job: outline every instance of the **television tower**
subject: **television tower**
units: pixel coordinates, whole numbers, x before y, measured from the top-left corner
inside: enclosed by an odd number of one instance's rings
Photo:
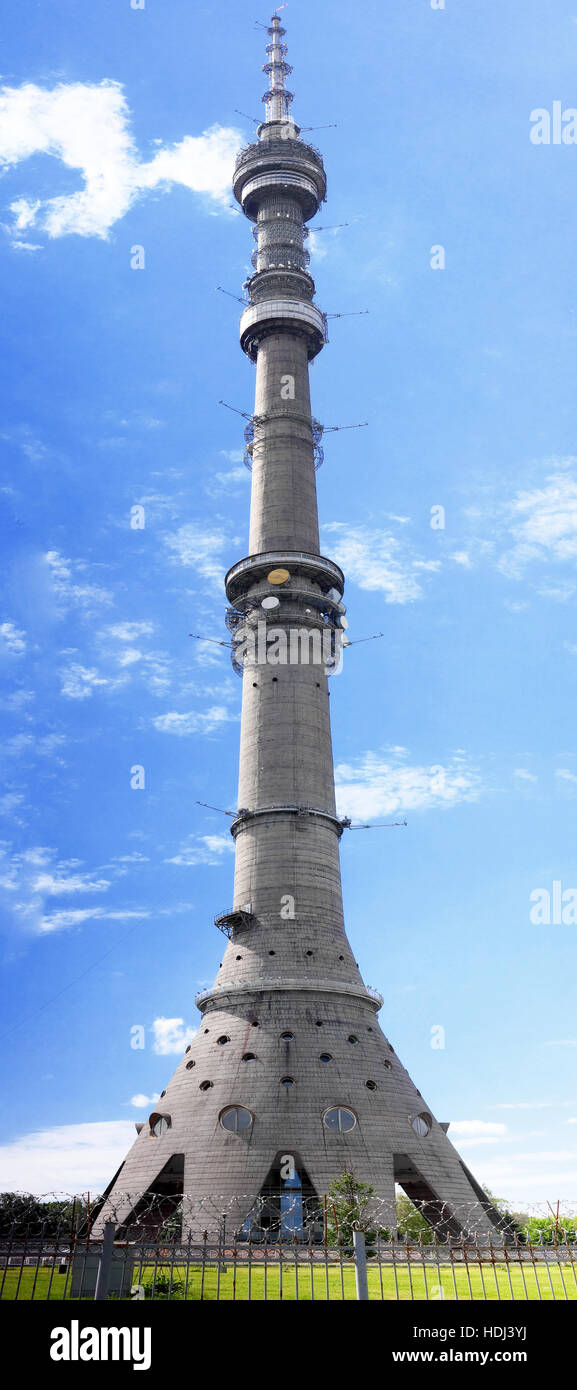
[[[231,567],[225,579],[233,660],[243,679],[238,811],[231,825],[236,855],[233,906],[214,920],[228,940],[214,986],[196,997],[203,1018],[198,1031],[110,1187],[98,1223],[113,1209],[126,1231],[150,1198],[183,1194],[198,1211],[231,1209],[233,1229],[304,1234],[332,1180],[346,1168],[388,1202],[394,1225],[394,1190],[398,1182],[442,1233],[492,1232],[501,1218],[458,1155],[378,1025],[382,996],[364,984],[344,929],[338,844],[346,824],[336,813],[327,675],[338,665],[345,626],[342,569],[320,553],[315,475],[319,430],[310,412],[309,365],[327,342],[326,317],[314,302],[315,286],[308,269],[307,224],[325,201],[326,181],[321,153],[303,139],[293,116],[284,28],[276,12],[268,28],[264,122],[236,160],[232,189],[256,239],[247,305],[240,319],[240,346],[256,368],[255,410],[248,431],[252,470],[249,554]]]

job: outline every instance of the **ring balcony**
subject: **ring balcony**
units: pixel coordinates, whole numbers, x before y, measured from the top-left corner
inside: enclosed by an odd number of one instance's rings
[[[306,301],[280,298],[261,301],[246,308],[240,319],[240,341],[242,349],[252,361],[256,361],[260,341],[268,334],[278,334],[284,332],[306,337],[307,341],[309,361],[317,356],[328,339],[327,319],[323,312],[314,304]]]
[[[310,219],[318,210],[326,195],[326,178],[321,157],[313,147],[298,140],[288,139],[269,139],[247,147],[237,156],[233,181],[233,193],[248,219],[256,221],[260,204],[268,196],[288,191],[300,203],[305,221]]]
[[[297,551],[271,551],[245,557],[230,568],[225,577],[225,588],[228,601],[233,606],[237,599],[244,597],[248,589],[265,578],[270,570],[279,567],[288,567],[291,576],[302,575],[316,583],[322,591],[328,594],[334,589],[342,596],[344,590],[345,580],[343,572],[335,562],[321,555]]]

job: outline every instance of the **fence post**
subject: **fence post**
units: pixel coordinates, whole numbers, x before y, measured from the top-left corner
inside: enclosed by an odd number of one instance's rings
[[[104,1226],[104,1233],[94,1295],[94,1301],[103,1301],[107,1299],[115,1233],[115,1222],[107,1221]]]
[[[357,1301],[369,1301],[368,1281],[367,1272],[365,1236],[357,1227],[353,1227],[353,1244],[355,1268],[356,1292]]]

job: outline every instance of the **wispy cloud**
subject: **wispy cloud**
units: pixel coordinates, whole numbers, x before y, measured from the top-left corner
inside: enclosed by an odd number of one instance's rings
[[[367,752],[352,763],[339,764],[335,771],[338,804],[340,813],[365,821],[381,815],[390,815],[397,812],[455,806],[461,802],[477,800],[481,792],[481,783],[478,771],[461,755],[455,755],[447,765],[408,765],[402,755],[387,757],[374,752]]]
[[[186,867],[193,867],[199,865],[215,865],[220,862],[223,854],[234,853],[234,843],[230,835],[207,835],[205,836],[190,836],[183,843],[175,855],[168,858],[164,862]]]
[[[35,249],[27,235],[32,228],[54,238],[72,234],[105,238],[136,201],[151,190],[166,191],[177,184],[210,199],[213,207],[225,208],[229,201],[229,189],[235,153],[243,142],[240,133],[233,128],[215,125],[196,137],[188,136],[169,146],[160,146],[151,161],[141,162],[131,130],[131,115],[121,84],[105,80],[99,83],[61,83],[52,88],[43,88],[28,82],[19,87],[4,87],[0,95],[0,164],[13,168],[34,155],[45,154],[61,161],[67,168],[77,170],[83,183],[79,191],[49,198],[24,193],[12,202],[13,235],[19,248]]]
[[[218,585],[220,590],[222,586],[223,570],[222,551],[229,542],[224,533],[219,530],[211,530],[199,523],[191,523],[184,524],[175,532],[166,535],[165,541],[174,562],[195,569],[200,576]]]
[[[424,562],[412,557],[407,546],[388,531],[349,525],[335,521],[322,528],[330,538],[331,555],[346,571],[348,578],[359,585],[362,589],[382,591],[386,595],[385,602],[393,604],[404,604],[413,602],[422,597],[422,590],[418,577],[426,568],[438,568],[438,561]]]
[[[81,560],[73,561],[63,556],[58,551],[48,551],[45,557],[49,572],[55,597],[63,610],[76,607],[89,611],[113,604],[113,595],[101,586],[94,584],[87,584],[78,578],[85,573],[88,567],[87,562]]]
[[[27,645],[25,632],[17,628],[13,622],[9,621],[4,621],[0,626],[0,647],[11,656],[21,656],[26,653]]]
[[[121,1120],[57,1126],[25,1134],[0,1148],[0,1190],[32,1192],[39,1195],[55,1192],[74,1194],[101,1192],[124,1158],[135,1137],[133,1120]]]
[[[207,734],[213,732],[224,723],[235,720],[239,717],[222,706],[214,706],[204,712],[192,712],[182,713],[171,711],[152,719],[153,726],[158,732],[171,734],[180,737],[188,737],[200,732]]]

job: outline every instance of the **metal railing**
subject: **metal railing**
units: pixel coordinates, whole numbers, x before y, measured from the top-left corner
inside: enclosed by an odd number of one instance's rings
[[[375,1241],[359,1230],[352,1231],[348,1241],[304,1243],[295,1237],[279,1241],[264,1235],[257,1241],[228,1238],[224,1221],[219,1236],[209,1241],[208,1233],[183,1240],[174,1238],[115,1241],[115,1222],[106,1223],[103,1239],[66,1242],[18,1239],[0,1242],[0,1298],[9,1301],[69,1300],[282,1301],[577,1301],[577,1250],[574,1244],[540,1245],[517,1244],[509,1245],[474,1240],[464,1243]]]

